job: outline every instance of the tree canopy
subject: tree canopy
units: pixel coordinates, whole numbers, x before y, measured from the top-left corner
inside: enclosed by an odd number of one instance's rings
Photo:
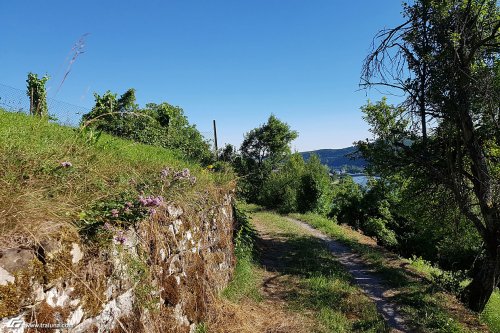
[[[280,163],[290,152],[290,143],[298,137],[298,132],[291,130],[289,125],[281,121],[273,115],[271,115],[266,123],[252,130],[246,134],[240,149],[243,157],[251,159],[261,165],[265,159],[269,159],[272,164]]]
[[[500,169],[498,165],[500,158],[500,58],[500,10],[495,0],[417,0],[412,4],[405,4],[403,10],[406,21],[396,28],[383,30],[376,36],[373,51],[366,57],[361,84],[367,87],[376,85],[403,90],[407,99],[399,106],[388,105],[385,100],[364,106],[365,118],[371,126],[374,138],[357,144],[378,174],[386,175],[401,173],[424,182],[428,191],[444,191],[455,203],[470,224],[476,228],[484,243],[484,250],[480,263],[473,268],[473,278],[463,296],[471,308],[478,311],[482,310],[500,279]]]
[[[212,157],[208,143],[194,125],[189,124],[183,110],[179,107],[173,106],[165,102],[160,104],[148,103],[145,108],[139,108],[136,102],[134,89],[129,89],[120,97],[108,91],[102,95],[95,94],[95,104],[91,111],[82,117],[82,125],[87,126],[121,137],[148,144],[160,146],[179,151],[187,158],[205,162],[209,161]]]

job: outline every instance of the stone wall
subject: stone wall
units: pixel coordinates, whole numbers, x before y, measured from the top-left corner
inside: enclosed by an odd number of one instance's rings
[[[0,320],[0,332],[117,332],[194,332],[197,323],[202,321],[217,293],[226,286],[231,276],[235,260],[232,238],[233,222],[232,199],[231,194],[221,193],[218,198],[201,198],[196,202],[183,205],[168,203],[157,209],[154,214],[134,226],[123,229],[112,227],[108,230],[112,236],[106,242],[84,242],[78,237],[69,235],[31,248],[20,248],[4,250],[0,254]],[[36,325],[66,325],[70,328],[41,330],[29,327]]]

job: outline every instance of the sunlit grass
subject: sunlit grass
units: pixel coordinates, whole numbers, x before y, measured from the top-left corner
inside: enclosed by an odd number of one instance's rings
[[[485,309],[481,315],[481,319],[486,323],[492,332],[496,333],[500,333],[500,293],[497,289],[497,291],[493,293]]]
[[[230,183],[232,176],[208,171],[199,165],[185,160],[178,153],[155,147],[120,139],[106,134],[99,134],[51,123],[46,120],[20,114],[0,111],[0,198],[0,233],[3,246],[16,246],[16,244],[7,244],[15,239],[38,237],[50,234],[57,237],[56,233],[63,229],[74,229],[74,223],[83,212],[97,202],[105,202],[126,195],[136,198],[141,190],[147,194],[154,191],[156,195],[164,195],[167,200],[174,198],[189,203],[188,199],[196,194],[221,185]],[[197,178],[195,186],[184,186],[183,191],[161,190],[160,171],[167,166],[175,170],[189,169]],[[69,162],[71,167],[62,167],[62,162]]]
[[[305,233],[303,229],[283,217],[273,213],[256,210],[252,217],[265,226],[267,231],[280,237],[276,246],[283,246],[283,253],[274,259],[280,263],[274,269],[281,273],[291,277],[294,284],[287,299],[292,310],[302,313],[312,313],[319,325],[315,328],[317,332],[383,332],[387,331],[384,321],[377,311],[374,303],[363,294],[360,289],[353,285],[349,274],[343,267],[331,254],[322,241]]]
[[[398,294],[397,298],[413,325],[420,330],[434,332],[468,332],[472,330],[460,324],[459,318],[454,318],[446,308],[450,299],[437,288],[432,284],[413,278],[400,268],[392,266],[383,252],[376,247],[360,243],[360,238],[350,230],[339,225],[334,221],[315,214],[291,214],[290,217],[306,222],[335,239],[344,243],[360,254],[366,262],[370,264],[385,280],[390,287],[397,288]],[[427,277],[437,270],[421,260],[414,260],[410,265]],[[494,325],[489,322],[495,322],[495,317],[491,315],[489,321],[483,316],[485,321],[490,325],[490,329],[494,330]],[[490,309],[494,307],[489,304]],[[493,302],[497,302],[495,297]]]

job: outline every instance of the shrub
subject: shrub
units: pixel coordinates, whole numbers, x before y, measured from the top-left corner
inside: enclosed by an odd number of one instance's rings
[[[149,103],[144,109],[139,108],[135,101],[135,92],[132,88],[119,97],[109,91],[101,95],[95,94],[95,105],[90,112],[82,117],[82,125],[106,132],[112,135],[151,145],[159,146],[169,149],[176,150],[189,159],[207,163],[212,159],[209,145],[195,126],[189,123],[182,109],[166,103],[157,104]]]

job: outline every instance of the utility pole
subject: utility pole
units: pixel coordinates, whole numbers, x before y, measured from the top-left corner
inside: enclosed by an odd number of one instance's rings
[[[217,161],[218,159],[218,150],[217,135],[216,122],[217,121],[213,120],[214,139],[215,147],[215,155]]]

